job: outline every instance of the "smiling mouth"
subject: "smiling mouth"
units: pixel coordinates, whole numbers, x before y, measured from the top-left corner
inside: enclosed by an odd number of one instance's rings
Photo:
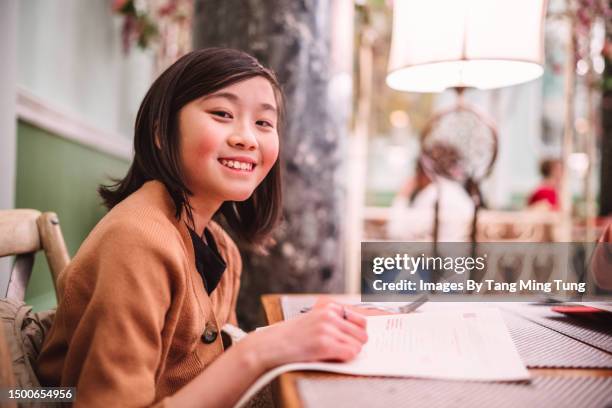
[[[249,172],[252,172],[256,165],[252,163],[235,160],[233,160],[219,159],[219,162],[224,166],[233,170]]]

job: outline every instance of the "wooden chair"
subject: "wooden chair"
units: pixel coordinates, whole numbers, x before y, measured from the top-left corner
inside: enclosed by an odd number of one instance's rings
[[[36,251],[43,250],[46,256],[55,286],[60,273],[66,267],[70,260],[69,255],[61,231],[57,215],[52,212],[41,213],[35,210],[25,209],[17,209],[0,211],[0,257],[15,255],[15,261],[12,269],[7,291],[6,297],[20,300],[24,299],[27,286],[30,278]]]
[[[22,304],[33,267],[35,253],[40,250],[44,250],[52,276],[55,290],[57,295],[57,279],[62,270],[66,267],[70,260],[61,231],[57,215],[51,212],[41,213],[35,210],[26,209],[0,210],[0,257],[15,256],[15,260],[12,269],[6,294],[6,299],[2,300],[3,304],[3,310],[11,310],[11,306]],[[31,348],[38,349],[42,344],[45,329],[41,328],[38,335],[32,332],[33,326],[28,326],[31,338],[25,333],[19,333],[24,327],[15,329],[10,322],[0,324],[0,387],[8,388],[26,383],[36,385],[38,382],[32,369],[25,362],[28,357],[22,342],[28,341]],[[8,403],[1,406],[15,407],[15,403]],[[20,368],[18,372],[14,372],[16,365]],[[7,335],[11,336],[12,341],[7,341]],[[45,312],[51,317],[53,312]],[[10,332],[5,331],[8,327]]]
[[[9,348],[8,344],[6,342],[2,325],[0,325],[0,387],[7,388],[11,388],[15,387],[16,383],[13,375],[11,362],[12,358]],[[0,406],[7,408],[14,408],[17,406],[15,401],[9,401],[1,404]]]

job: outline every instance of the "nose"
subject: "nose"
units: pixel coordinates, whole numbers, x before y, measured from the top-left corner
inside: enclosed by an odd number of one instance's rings
[[[228,144],[233,147],[244,150],[253,151],[257,149],[258,145],[256,136],[254,130],[249,124],[245,124],[237,128],[228,139]]]

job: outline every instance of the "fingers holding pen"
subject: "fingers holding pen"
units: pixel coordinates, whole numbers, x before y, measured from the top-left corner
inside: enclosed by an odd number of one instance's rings
[[[318,355],[318,359],[326,360],[347,361],[355,357],[361,350],[367,338],[365,330],[343,319],[338,314],[336,310],[326,309],[312,312],[311,318],[316,319],[316,326],[313,346],[315,349],[313,354]],[[359,329],[363,332],[359,334]]]
[[[340,305],[336,303],[329,303],[323,308],[319,310],[329,322],[341,332],[349,336],[357,341],[361,344],[364,344],[368,338],[366,330],[366,319],[358,313],[353,311],[348,307]]]
[[[342,305],[338,303],[327,303],[324,308],[328,308],[335,311],[343,320],[346,320],[356,325],[365,329],[366,325],[366,318],[360,313],[354,310],[353,306],[347,305]]]
[[[267,329],[254,333],[252,337],[261,349],[267,366],[273,367],[282,364],[303,361],[348,361],[357,356],[368,339],[366,329],[366,320],[363,316],[347,307],[334,302],[329,302],[297,317],[272,326]],[[269,346],[275,344],[274,348]]]

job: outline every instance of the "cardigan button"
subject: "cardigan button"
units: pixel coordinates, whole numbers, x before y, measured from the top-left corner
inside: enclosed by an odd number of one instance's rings
[[[210,344],[214,342],[216,339],[218,335],[218,331],[215,325],[211,323],[207,323],[204,332],[201,336],[201,340],[206,344]]]

